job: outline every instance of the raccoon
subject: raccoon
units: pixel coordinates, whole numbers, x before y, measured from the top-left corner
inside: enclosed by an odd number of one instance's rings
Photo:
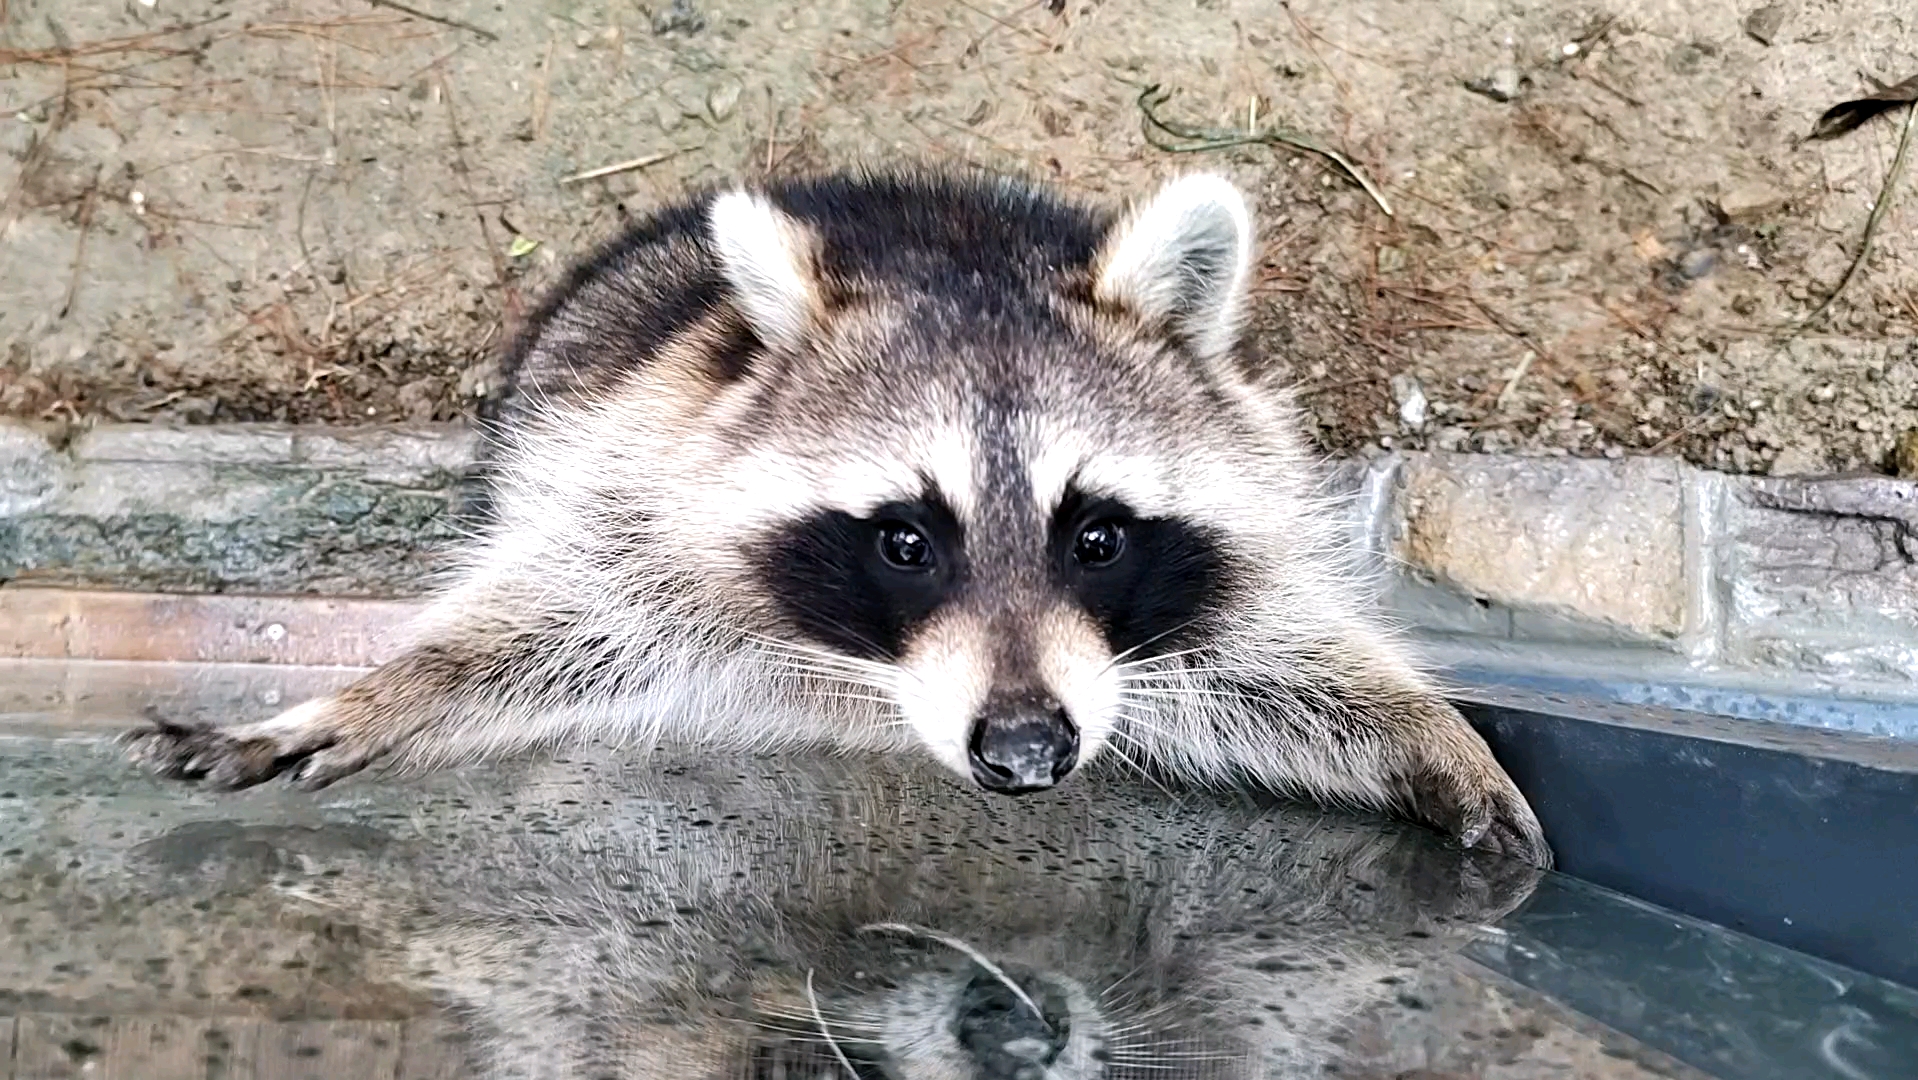
[[[1552,856],[1531,808],[1483,744],[1376,616],[1277,369],[1254,352],[1245,329],[1255,232],[1244,196],[1219,175],[1187,174],[1121,211],[1081,205],[1033,183],[932,169],[844,174],[707,192],[653,214],[574,270],[532,317],[504,360],[510,387],[489,430],[479,528],[458,574],[419,618],[410,647],[348,688],[259,723],[219,729],[160,722],[124,737],[132,755],[168,776],[237,789],[283,774],[311,788],[383,762],[426,769],[597,735],[754,747],[818,743],[886,753],[916,746],[986,790],[1013,795],[1048,788],[1102,753],[1179,782],[1246,784],[1330,802],[1396,810],[1477,845],[1547,866]]]

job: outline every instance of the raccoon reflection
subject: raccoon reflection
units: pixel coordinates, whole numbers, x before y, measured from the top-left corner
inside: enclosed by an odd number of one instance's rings
[[[1336,1060],[1331,1038],[1361,1010],[1393,993],[1385,978],[1459,945],[1466,925],[1496,919],[1527,895],[1538,872],[1513,859],[1443,848],[1424,835],[1304,812],[1169,798],[1097,777],[1036,798],[1038,814],[964,791],[937,775],[854,761],[802,759],[796,772],[756,762],[746,775],[723,763],[641,775],[638,801],[557,785],[543,798],[605,805],[588,828],[542,845],[530,834],[494,869],[449,871],[419,887],[434,912],[411,937],[404,970],[433,972],[430,984],[477,1032],[481,1074],[490,1078],[673,1080],[800,1077],[906,1080],[1233,1080],[1290,1075]],[[689,829],[661,807],[694,808],[707,824]],[[537,790],[515,795],[521,807],[541,802]]]

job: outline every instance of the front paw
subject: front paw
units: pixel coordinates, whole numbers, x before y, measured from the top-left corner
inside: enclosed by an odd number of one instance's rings
[[[381,755],[381,749],[345,735],[334,721],[331,700],[322,699],[302,704],[268,721],[225,728],[170,721],[149,709],[149,726],[121,734],[117,742],[130,759],[164,778],[201,783],[222,790],[240,790],[286,774],[296,786],[315,790],[362,769]]]
[[[1499,853],[1547,870],[1553,866],[1553,855],[1536,816],[1516,786],[1487,754],[1484,760],[1432,766],[1420,770],[1409,779],[1411,807],[1418,816],[1456,838],[1462,847]]]

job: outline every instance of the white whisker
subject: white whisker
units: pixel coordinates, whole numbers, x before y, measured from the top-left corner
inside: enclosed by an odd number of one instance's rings
[[[873,923],[859,928],[860,932],[894,932],[917,936],[942,943],[969,957],[972,961],[1012,991],[1015,996],[1032,1011],[1033,1016],[1050,1031],[1052,1027],[1044,1013],[1019,985],[996,964],[972,947],[959,939],[927,929],[901,923]]]
[[[1139,773],[1141,777],[1168,797],[1174,797],[1172,792],[1161,784],[1142,764],[1133,758],[1115,743],[1107,743],[1108,748],[1112,753]],[[1131,742],[1142,750],[1146,749],[1143,743],[1129,734],[1115,728],[1112,733]]]
[[[814,1018],[818,1026],[818,1030],[852,1080],[858,1080],[858,1074],[829,1030],[820,1012],[814,986],[814,970],[809,968],[806,976],[805,987]]]

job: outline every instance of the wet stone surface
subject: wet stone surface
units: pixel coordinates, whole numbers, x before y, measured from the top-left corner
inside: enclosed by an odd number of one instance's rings
[[[938,776],[853,760],[583,761],[400,784],[356,784],[316,798],[275,790],[218,800],[131,776],[95,743],[10,743],[0,764],[0,818],[11,841],[0,863],[0,899],[10,916],[0,967],[0,1006],[45,1027],[46,1016],[107,1016],[104,1031],[158,1015],[248,1028],[255,1045],[286,1022],[357,1021],[360,1036],[447,1014],[469,1033],[481,1076],[733,1076],[754,1061],[781,1061],[802,1076],[836,1075],[821,1024],[865,1076],[952,1076],[1301,1075],[1339,1062],[1397,1061],[1393,1016],[1466,994],[1463,1023],[1502,1026],[1509,1011],[1554,1034],[1564,1025],[1455,975],[1453,957],[1475,930],[1525,900],[1536,878],[1518,865],[1446,851],[1422,834],[1294,810],[1199,798],[1175,811],[1162,794],[1092,781],[1032,802],[989,802]],[[1601,1043],[1579,1034],[1572,1039],[1602,1060]],[[1664,1075],[1621,1063],[1615,1076]],[[1053,1072],[1022,1072],[1033,1060],[1051,1060]]]
[[[532,1077],[1072,1080],[1079,1078],[1627,1078],[1700,1076],[1679,1060],[1740,1065],[1714,1076],[1770,1076],[1740,1063],[1821,1060],[1772,1050],[1845,1026],[1847,1062],[1868,1075],[1917,1044],[1918,996],[1492,856],[1461,853],[1421,830],[1246,796],[1161,791],[1123,774],[1078,776],[1056,791],[1017,800],[983,796],[928,766],[859,758],[767,757],[601,747],[462,773],[356,780],[313,795],[272,786],[223,797],[149,779],[122,764],[97,734],[131,718],[132,698],[73,693],[87,726],[59,723],[65,704],[0,702],[0,1039],[13,1043],[13,1080],[48,1077]],[[268,706],[215,702],[219,669],[207,669],[200,695],[238,720]],[[1594,1022],[1528,987],[1540,985],[1604,1021]]]

